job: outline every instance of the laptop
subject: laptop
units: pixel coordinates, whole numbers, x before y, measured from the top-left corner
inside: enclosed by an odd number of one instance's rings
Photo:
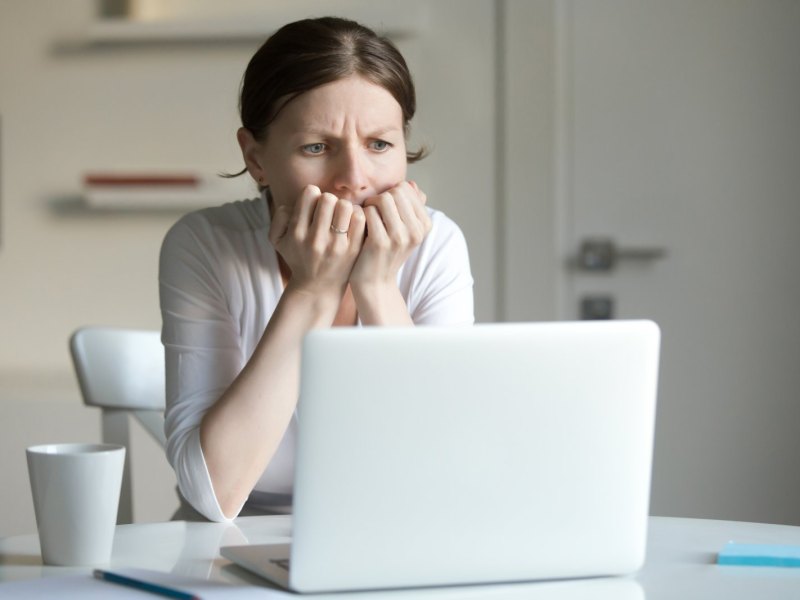
[[[473,327],[339,328],[309,332],[303,344],[292,534],[291,544],[222,547],[221,556],[289,590],[306,593],[508,582],[629,574],[640,568],[645,556],[660,340],[659,328],[651,321],[600,321],[477,325]]]

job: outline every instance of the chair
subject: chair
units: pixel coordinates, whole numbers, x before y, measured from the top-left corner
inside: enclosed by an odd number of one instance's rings
[[[164,431],[165,387],[164,351],[158,331],[95,327],[85,327],[75,331],[70,338],[71,354],[84,403],[102,409],[102,442],[123,445],[127,448],[118,513],[118,523],[129,523],[133,521],[128,415],[134,416],[162,447],[167,446]]]

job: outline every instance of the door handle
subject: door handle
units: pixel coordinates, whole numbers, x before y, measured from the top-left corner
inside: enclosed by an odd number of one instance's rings
[[[582,241],[580,246],[577,264],[580,269],[588,271],[612,271],[620,260],[649,261],[665,258],[667,254],[667,249],[660,247],[618,247],[612,238],[587,238]]]

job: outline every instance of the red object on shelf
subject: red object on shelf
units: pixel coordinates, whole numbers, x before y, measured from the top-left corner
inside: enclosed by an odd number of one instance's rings
[[[201,178],[194,175],[165,175],[143,174],[88,174],[84,176],[84,185],[89,186],[161,186],[194,187],[198,186],[201,182]]]

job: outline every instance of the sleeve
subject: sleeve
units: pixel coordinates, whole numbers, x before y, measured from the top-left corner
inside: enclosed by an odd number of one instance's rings
[[[230,313],[217,250],[210,225],[197,215],[188,215],[173,226],[167,234],[161,249],[159,269],[159,291],[163,325],[162,334],[166,360],[166,397],[165,430],[167,441],[167,457],[175,472],[181,494],[199,512],[212,521],[230,521],[224,515],[216,498],[200,444],[199,425],[205,413],[227,388],[243,367],[243,354],[236,324]]]
[[[409,294],[407,299],[412,319],[416,325],[472,325],[474,320],[473,279],[471,273],[467,245],[463,234],[457,225],[442,213],[429,209],[433,225],[431,231],[410,262],[408,274],[411,278]]]

